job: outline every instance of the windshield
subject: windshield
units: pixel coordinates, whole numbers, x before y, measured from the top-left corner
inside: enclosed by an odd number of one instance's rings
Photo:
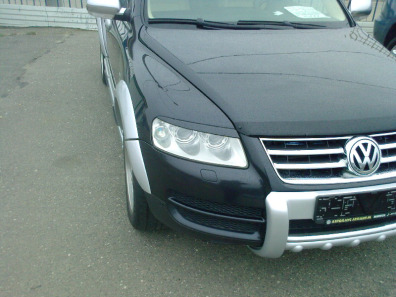
[[[157,20],[166,19],[170,21],[178,19],[197,20],[197,19],[206,21],[239,24],[243,21],[256,22],[277,22],[310,23],[316,23],[329,25],[336,24],[344,26],[348,24],[346,16],[343,10],[337,0],[147,0],[147,13],[149,20]]]

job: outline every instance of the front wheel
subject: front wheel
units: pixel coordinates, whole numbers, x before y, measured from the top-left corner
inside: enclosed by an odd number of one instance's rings
[[[126,189],[127,211],[129,220],[132,226],[136,229],[142,231],[150,231],[160,229],[161,225],[157,219],[153,216],[149,208],[143,189],[139,185],[136,179],[133,174],[131,160],[130,160],[126,151],[126,147],[124,144],[124,159],[125,169]]]
[[[396,56],[396,37],[392,39],[388,45],[388,47],[387,47],[389,50],[390,51]]]

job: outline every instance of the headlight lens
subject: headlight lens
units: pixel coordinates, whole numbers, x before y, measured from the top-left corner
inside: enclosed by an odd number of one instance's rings
[[[172,125],[156,118],[153,122],[152,132],[154,145],[158,148],[168,153],[189,159],[201,162],[226,166],[237,167],[243,168],[247,167],[247,160],[243,148],[239,139],[200,132]]]

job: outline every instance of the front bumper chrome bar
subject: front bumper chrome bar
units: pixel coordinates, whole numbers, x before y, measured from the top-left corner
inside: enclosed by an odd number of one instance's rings
[[[299,252],[305,249],[320,248],[324,250],[330,249],[334,246],[356,246],[365,241],[383,241],[388,237],[396,235],[396,223],[390,224],[384,226],[371,228],[355,231],[341,231],[333,234],[296,236],[289,236],[289,220],[310,219],[314,219],[314,213],[316,201],[318,197],[371,193],[396,189],[396,183],[360,188],[353,188],[340,190],[301,192],[271,192],[266,199],[267,223],[265,240],[262,248],[250,248],[253,252],[262,257],[276,258],[281,256],[285,250],[290,250],[294,252]]]

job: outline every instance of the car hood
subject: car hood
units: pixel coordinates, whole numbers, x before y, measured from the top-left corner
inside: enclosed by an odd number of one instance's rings
[[[240,133],[257,136],[308,136],[365,134],[379,132],[396,131],[396,59],[378,43],[358,27],[338,29],[290,30],[192,30],[149,27],[143,30],[141,38],[144,43],[212,100],[231,120]]]

